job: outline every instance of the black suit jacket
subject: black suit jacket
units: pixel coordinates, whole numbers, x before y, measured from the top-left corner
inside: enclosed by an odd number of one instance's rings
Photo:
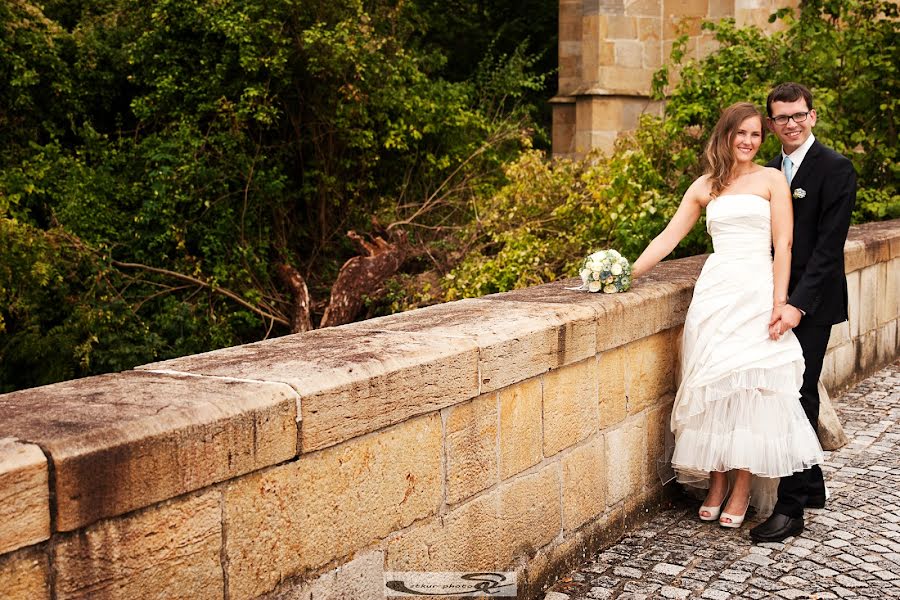
[[[788,303],[807,313],[803,318],[807,323],[828,326],[848,320],[847,287],[844,262],[844,248],[856,195],[856,176],[851,162],[845,157],[815,140],[802,162],[791,183],[794,218],[791,270],[788,290],[789,296]],[[782,159],[780,154],[766,165],[780,170]]]

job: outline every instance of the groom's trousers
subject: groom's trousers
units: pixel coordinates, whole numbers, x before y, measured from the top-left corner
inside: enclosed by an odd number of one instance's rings
[[[802,348],[805,365],[800,402],[814,430],[818,430],[819,401],[818,384],[831,330],[831,325],[806,324],[802,319],[800,324],[793,330]],[[810,496],[825,497],[825,488],[823,474],[818,464],[810,468],[781,479],[778,488],[778,498],[773,512],[796,518],[802,517],[804,508]]]

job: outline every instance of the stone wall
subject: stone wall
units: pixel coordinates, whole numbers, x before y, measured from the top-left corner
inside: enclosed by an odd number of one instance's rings
[[[797,0],[559,0],[559,85],[557,95],[553,99],[553,154],[559,156],[580,156],[595,148],[610,150],[621,131],[634,130],[641,112],[659,114],[662,105],[649,99],[652,76],[668,59],[673,41],[684,32],[689,38],[687,49],[688,57],[701,58],[716,48],[716,42],[710,34],[701,30],[701,21],[733,17],[739,26],[754,25],[767,29],[779,26],[768,24],[768,16],[781,7],[797,5]]]
[[[518,573],[520,598],[538,598],[543,585],[568,564],[619,535],[664,495],[656,470],[673,398],[680,330],[704,256],[664,263],[628,294],[608,296],[565,291],[568,281],[147,365],[131,372],[72,381],[0,396],[0,589],[7,600],[74,599],[381,599],[383,571],[513,570]],[[834,391],[899,356],[900,221],[854,227],[846,249],[851,299],[851,321],[835,328],[824,377]]]

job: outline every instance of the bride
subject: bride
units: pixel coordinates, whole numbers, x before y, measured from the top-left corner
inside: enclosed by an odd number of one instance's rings
[[[718,521],[723,527],[740,527],[750,503],[763,512],[771,510],[779,478],[822,462],[824,458],[817,438],[799,403],[804,363],[800,345],[791,331],[781,332],[772,317],[775,307],[786,303],[790,270],[793,218],[789,186],[780,171],[753,163],[764,136],[762,116],[751,103],[737,103],[724,110],[706,147],[707,172],[692,183],[667,228],[652,241],[633,265],[633,277],[640,277],[671,252],[706,210],[707,230],[712,237],[714,253],[709,256],[696,283],[684,327],[681,385],[676,395],[670,423],[676,441],[672,461],[679,483],[709,489],[698,516],[703,521]]]

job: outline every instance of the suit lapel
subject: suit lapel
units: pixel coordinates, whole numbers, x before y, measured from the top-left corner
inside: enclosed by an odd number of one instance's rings
[[[792,191],[799,187],[808,177],[809,173],[814,171],[818,156],[822,147],[818,140],[816,139],[803,159],[799,168],[792,179],[790,187]]]

